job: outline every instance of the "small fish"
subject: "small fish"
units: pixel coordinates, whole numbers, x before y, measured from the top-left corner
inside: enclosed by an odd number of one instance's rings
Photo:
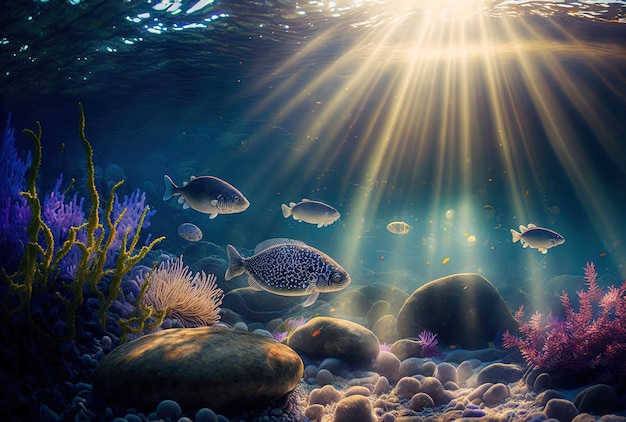
[[[195,225],[191,223],[182,223],[177,230],[178,235],[182,238],[191,242],[201,241],[203,235],[202,231]]]
[[[326,254],[298,240],[286,239],[270,239],[260,243],[255,249],[253,256],[245,258],[231,245],[227,246],[229,265],[224,278],[229,280],[246,272],[248,273],[248,283],[254,290],[264,290],[278,295],[289,296],[309,296],[302,306],[308,307],[316,301],[321,292],[332,292],[341,290],[348,286],[351,281],[350,276],[339,264]]]
[[[521,225],[519,227],[520,233],[510,228],[513,243],[520,241],[520,242],[524,248],[530,247],[538,250],[543,254],[547,253],[548,249],[563,244],[565,241],[564,237],[556,232],[546,228],[538,227],[533,224],[528,224],[528,227]]]
[[[446,257],[442,260],[442,264],[444,265],[450,262],[450,257]]]
[[[319,335],[320,334],[323,327],[321,327],[317,329],[312,333],[312,337],[315,337]]]
[[[281,207],[284,218],[288,218],[292,215],[295,220],[301,222],[303,221],[312,224],[316,224],[318,228],[325,227],[337,221],[340,217],[340,213],[333,207],[322,202],[306,199],[302,199],[302,201],[298,203],[290,202],[289,206],[282,204]]]
[[[395,222],[390,222],[386,227],[387,230],[391,233],[402,236],[406,235],[410,230],[410,226],[406,223],[401,221],[397,221]]]
[[[203,213],[210,214],[211,219],[215,218],[218,214],[229,214],[242,212],[248,208],[250,204],[240,191],[225,181],[213,176],[209,176],[191,177],[189,182],[180,187],[176,186],[169,176],[164,175],[165,191],[163,199],[165,201],[174,196],[180,196],[178,202],[182,204],[185,209],[190,207],[195,210]]]

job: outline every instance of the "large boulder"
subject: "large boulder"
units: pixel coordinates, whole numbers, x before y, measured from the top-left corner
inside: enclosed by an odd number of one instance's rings
[[[94,392],[108,404],[145,409],[154,409],[162,400],[169,399],[176,401],[185,409],[207,407],[215,410],[226,411],[239,406],[247,407],[265,404],[280,398],[294,389],[302,377],[304,368],[300,357],[290,347],[260,335],[218,327],[170,329],[147,335],[119,346],[101,360],[95,369]]]
[[[481,275],[472,273],[462,273],[448,276],[432,281],[420,287],[407,299],[397,315],[396,329],[400,338],[416,338],[425,329],[437,334],[438,343],[445,345],[457,345],[466,349],[475,349],[487,347],[497,334],[506,331],[517,332],[518,325],[505,302],[494,286]]]
[[[380,351],[380,344],[378,339],[371,331],[359,324],[350,321],[329,317],[316,317],[294,330],[287,339],[287,344],[300,353],[309,357],[323,359],[329,357],[337,358],[355,367],[368,366],[378,355]]]

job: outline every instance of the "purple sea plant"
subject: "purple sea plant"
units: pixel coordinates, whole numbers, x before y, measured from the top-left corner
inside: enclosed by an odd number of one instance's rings
[[[610,286],[605,292],[597,283],[597,274],[593,263],[587,263],[585,270],[585,281],[587,288],[578,292],[579,304],[577,312],[565,291],[560,297],[564,312],[564,318],[555,317],[551,314],[546,317],[539,313],[534,314],[525,323],[523,306],[516,312],[516,318],[520,323],[521,336],[515,336],[508,332],[504,333],[504,347],[509,348],[518,347],[528,364],[545,371],[557,378],[568,380],[575,379],[584,382],[594,375],[602,382],[610,383],[626,379],[626,281],[619,287]]]
[[[433,333],[428,330],[423,330],[418,336],[418,342],[422,345],[421,354],[422,357],[433,357],[438,355],[440,353],[436,347],[439,341],[436,339],[437,335]]]
[[[29,151],[24,158],[19,156],[15,146],[14,129],[10,126],[11,114],[9,113],[5,129],[0,146],[0,254],[3,258],[3,266],[10,272],[15,270],[22,254],[24,246],[28,241],[28,237],[26,229],[31,216],[30,209],[25,198],[19,193],[24,190],[26,173],[33,161]]]

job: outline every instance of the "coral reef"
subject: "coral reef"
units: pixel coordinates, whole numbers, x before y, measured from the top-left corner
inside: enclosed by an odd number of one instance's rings
[[[82,211],[84,200],[75,196],[68,202],[60,189],[62,178],[58,180],[53,191],[42,199],[39,195],[37,181],[42,160],[42,128],[37,121],[38,131],[24,130],[34,144],[34,155],[2,166],[8,177],[2,189],[3,215],[2,228],[18,234],[13,237],[3,235],[0,239],[1,248],[17,263],[11,266],[11,259],[0,268],[0,316],[2,320],[0,361],[14,365],[4,369],[0,382],[9,404],[3,411],[32,420],[39,409],[32,404],[49,403],[49,411],[64,412],[63,403],[67,403],[64,393],[50,387],[68,381],[73,383],[88,379],[97,343],[93,337],[108,338],[107,345],[124,332],[125,321],[107,311],[120,296],[122,279],[163,237],[139,247],[140,236],[150,209],[143,206],[143,197],[138,194],[119,204],[114,191],[123,182],[118,182],[111,191],[103,208],[94,181],[93,150],[85,135],[85,119],[81,104],[79,135],[86,153],[87,186],[90,208],[86,217]],[[17,157],[13,144],[13,130],[6,129],[3,154]],[[152,311],[138,306],[135,317],[147,318]],[[28,219],[12,218],[15,214]]]

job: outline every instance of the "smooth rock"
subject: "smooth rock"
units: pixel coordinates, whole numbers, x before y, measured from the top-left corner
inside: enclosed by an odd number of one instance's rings
[[[512,364],[495,363],[485,367],[478,373],[477,380],[478,384],[489,383],[505,383],[505,384],[517,382],[522,378],[523,372],[519,366]]]
[[[488,406],[494,406],[498,404],[508,397],[509,397],[509,388],[505,385],[501,383],[496,383],[489,388],[483,395],[483,402]]]
[[[446,362],[442,362],[437,365],[437,369],[434,375],[440,380],[442,384],[444,384],[449,381],[456,383],[457,381],[457,370],[455,366],[451,364]]]
[[[434,402],[432,398],[428,394],[420,392],[412,396],[408,405],[411,410],[418,412],[420,412],[427,408],[434,408]]]
[[[358,395],[343,398],[336,406],[333,422],[377,422],[377,418],[373,414],[369,398]]]
[[[571,401],[563,399],[559,399],[555,398],[548,401],[544,409],[544,412],[548,418],[553,418],[557,419],[561,422],[570,422],[578,415],[578,411],[575,405]]]
[[[459,344],[463,349],[478,349],[486,347],[499,332],[509,331],[517,333],[518,325],[504,300],[493,285],[480,274],[465,273],[447,276],[427,283],[419,288],[407,299],[397,315],[397,332],[400,338],[416,338],[425,329],[437,334],[439,343],[443,345]]]
[[[396,331],[396,319],[394,315],[384,315],[374,323],[372,327],[372,331],[378,338],[381,343],[389,344],[393,344],[398,338]]]
[[[397,396],[407,399],[409,399],[415,394],[421,391],[421,385],[420,381],[415,378],[411,377],[404,377],[399,380],[395,388],[395,392]]]
[[[342,360],[356,367],[360,367],[370,365],[380,352],[380,342],[371,331],[357,323],[332,317],[316,317],[294,330],[287,340],[287,345],[293,347],[296,351],[312,358],[321,358],[334,357]]]
[[[385,351],[381,351],[375,360],[373,365],[373,369],[381,375],[385,377],[392,382],[397,381],[399,368],[401,363],[399,359],[394,354]]]
[[[300,357],[288,346],[255,334],[217,327],[199,327],[195,328],[169,329],[150,334],[118,346],[100,361],[94,372],[94,393],[107,403],[130,407],[154,409],[162,400],[173,400],[187,410],[209,407],[216,410],[229,409],[243,405],[248,406],[261,405],[280,398],[295,388],[302,376],[304,368]]]
[[[597,384],[586,388],[578,393],[574,400],[574,404],[577,408],[579,412],[602,414],[626,409],[626,403],[620,403],[619,398],[613,388],[605,384]]]
[[[390,352],[396,355],[400,361],[404,361],[405,359],[413,357],[416,358],[422,358],[422,347],[421,343],[416,340],[406,339],[400,339],[393,343],[390,349]]]
[[[312,390],[309,396],[308,401],[308,405],[319,404],[325,406],[335,402],[338,402],[342,397],[341,393],[335,389],[332,385],[327,385],[321,388]]]
[[[539,393],[545,390],[549,389],[553,387],[553,382],[551,376],[547,373],[542,373],[538,375],[533,384],[533,390],[535,393]]]

